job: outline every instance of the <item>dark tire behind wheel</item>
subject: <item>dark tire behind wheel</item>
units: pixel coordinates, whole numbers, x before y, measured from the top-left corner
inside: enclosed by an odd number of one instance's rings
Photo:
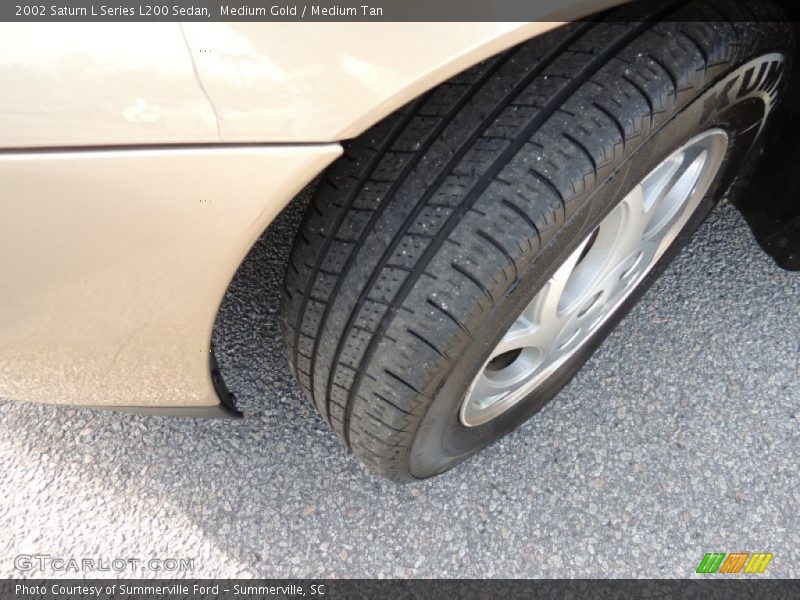
[[[721,89],[709,91],[745,61],[774,51],[790,57],[791,34],[789,25],[765,21],[775,10],[760,2],[693,2],[676,7],[622,7],[596,22],[571,24],[519,46],[447,81],[345,145],[345,152],[320,182],[296,240],[287,274],[284,307],[286,351],[304,391],[358,458],[375,471],[396,481],[422,478],[441,472],[500,437],[538,410],[572,377],[614,324],[599,331],[593,344],[557,373],[549,385],[503,417],[476,428],[464,428],[454,416],[466,388],[500,335],[573,247],[649,168],[698,130],[714,125],[727,128],[734,139],[721,185],[729,184],[766,109],[724,106]],[[651,281],[677,250],[678,244],[651,277]],[[619,319],[647,285],[620,310]]]

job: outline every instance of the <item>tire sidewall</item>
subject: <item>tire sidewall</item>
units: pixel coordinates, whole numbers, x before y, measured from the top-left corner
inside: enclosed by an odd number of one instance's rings
[[[755,139],[760,133],[786,79],[785,74],[774,87],[769,81],[753,86],[761,64],[782,60],[784,73],[788,72],[788,58],[782,53],[764,53],[725,74],[652,133],[611,172],[566,220],[557,234],[553,237],[479,326],[449,373],[444,377],[415,436],[409,457],[409,471],[414,478],[426,478],[442,472],[505,435],[535,414],[565,386],[685,245],[713,207],[717,198],[732,185]],[[485,364],[489,354],[537,292],[542,288],[556,269],[631,189],[672,152],[696,135],[712,128],[721,128],[729,134],[729,146],[716,180],[676,239],[633,292],[589,340],[543,384],[517,405],[489,422],[475,427],[464,427],[459,418],[460,406],[475,376]]]

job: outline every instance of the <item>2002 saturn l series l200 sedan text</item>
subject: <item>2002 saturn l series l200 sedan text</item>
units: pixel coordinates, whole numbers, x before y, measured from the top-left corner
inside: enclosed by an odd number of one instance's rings
[[[203,17],[210,18],[211,12],[207,6],[152,5],[124,6],[109,6],[104,4],[97,6],[85,6],[35,5],[25,6],[15,5],[15,16],[40,16],[77,17],[158,17],[162,16],[183,17]]]
[[[797,93],[795,26],[784,17],[788,3],[699,0],[615,4],[600,1],[571,3],[532,22],[355,23],[206,21],[131,23],[12,23],[0,25],[0,204],[0,397],[173,415],[239,415],[234,396],[226,389],[210,347],[212,327],[225,289],[255,240],[300,190],[318,178],[285,274],[283,313],[285,347],[289,362],[308,399],[358,459],[374,471],[399,482],[429,477],[451,468],[524,422],[557,395],[684,245],[719,199],[728,196],[744,214],[761,246],[785,269],[800,269],[800,212],[797,208]]]

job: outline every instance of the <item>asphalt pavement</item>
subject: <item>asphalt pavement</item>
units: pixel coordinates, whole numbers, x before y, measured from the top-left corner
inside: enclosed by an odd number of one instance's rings
[[[243,421],[147,417],[0,401],[0,575],[5,576],[74,575],[64,571],[15,569],[15,556],[31,554],[110,561],[115,558],[193,559],[192,569],[126,571],[134,576],[399,577],[680,577],[692,575],[705,552],[770,552],[775,555],[763,576],[800,577],[800,318],[800,274],[783,273],[759,250],[741,216],[728,205],[718,208],[692,242],[568,387],[546,409],[518,431],[452,472],[419,484],[399,486],[369,474],[341,448],[335,436],[309,406],[288,370],[280,339],[279,303],[283,269],[301,205],[285,212],[263,236],[241,268],[224,302],[214,337],[221,370],[247,416]],[[115,576],[113,571],[85,573],[90,576]]]

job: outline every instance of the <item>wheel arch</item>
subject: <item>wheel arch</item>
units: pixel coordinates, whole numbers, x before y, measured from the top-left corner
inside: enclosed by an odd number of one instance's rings
[[[583,19],[625,1],[621,0],[573,0],[539,7],[540,19],[532,22],[442,23],[285,23],[185,23],[181,25],[203,87],[214,106],[222,142],[332,142],[354,138],[402,106],[451,77],[488,58],[568,22]]]

